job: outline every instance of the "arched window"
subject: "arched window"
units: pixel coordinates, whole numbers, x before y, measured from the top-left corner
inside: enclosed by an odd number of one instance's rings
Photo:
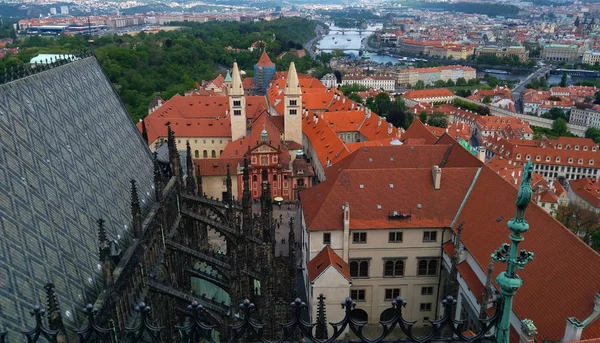
[[[418,264],[418,275],[427,275],[427,271],[428,261],[426,260],[420,260]]]
[[[438,260],[436,259],[421,259],[418,263],[418,275],[421,276],[436,276],[438,273]]]
[[[351,277],[368,277],[368,272],[369,266],[368,261],[364,260],[352,260],[350,263],[350,271]]]
[[[199,150],[195,150],[194,154],[195,158],[199,158],[200,156]]]
[[[223,152],[223,150],[220,150],[219,152],[219,156],[221,156]]]
[[[211,155],[212,158],[216,158],[217,156],[216,155],[216,151],[214,150],[212,150]]]
[[[208,154],[207,150],[203,150],[203,156],[204,158],[208,158]]]
[[[253,181],[257,181],[257,175],[253,175],[252,178]]]
[[[404,261],[402,260],[388,260],[385,262],[384,269],[384,276],[389,277],[398,277],[403,276],[404,270]]]

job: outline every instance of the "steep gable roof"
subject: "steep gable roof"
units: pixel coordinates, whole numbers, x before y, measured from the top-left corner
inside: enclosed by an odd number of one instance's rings
[[[542,341],[560,341],[563,337],[566,317],[575,317],[583,321],[591,312],[594,297],[600,288],[600,279],[597,273],[600,268],[600,255],[584,243],[576,236],[538,206],[530,205],[525,216],[531,228],[524,236],[526,240],[518,247],[535,252],[535,259],[519,273],[524,282],[514,298],[513,310],[520,319],[528,318],[533,320],[539,332],[536,338]],[[464,222],[462,242],[481,268],[485,269],[490,260],[490,254],[508,239],[507,221],[515,215],[515,201],[518,190],[501,182],[501,177],[488,167],[484,166],[461,212],[457,222]],[[504,268],[495,268],[493,280]]]
[[[425,139],[424,144],[429,145],[433,144],[437,141],[437,137],[429,130],[427,128],[419,119],[415,118],[414,120],[406,131],[402,136],[401,141],[403,142],[410,139]]]
[[[256,65],[259,66],[263,67],[266,66],[274,66],[274,64],[270,59],[266,52],[267,51],[263,51],[259,60]]]
[[[309,279],[313,283],[327,268],[331,266],[334,268],[349,281],[351,281],[350,271],[347,263],[342,260],[331,248],[328,244],[308,263],[307,268]]]

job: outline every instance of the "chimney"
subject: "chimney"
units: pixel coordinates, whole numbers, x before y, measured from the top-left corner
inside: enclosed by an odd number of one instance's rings
[[[370,119],[371,115],[371,110],[369,108],[365,108],[365,113],[366,119]]]
[[[318,122],[318,116],[316,115],[314,115],[313,119],[314,117],[314,123],[317,124]]]
[[[432,169],[432,176],[435,190],[439,190],[441,186],[441,176],[442,172],[441,168],[437,165],[434,165]]]
[[[477,157],[481,162],[485,163],[485,158],[486,148],[482,146],[479,146],[477,149]]]
[[[578,341],[581,339],[581,335],[584,328],[584,325],[575,318],[571,317],[566,320],[568,321],[567,322],[564,337],[563,336],[562,342],[569,342]]]
[[[393,131],[393,127],[392,123],[388,123],[388,135],[391,135]]]
[[[351,239],[350,234],[350,214],[349,205],[347,202],[342,206],[343,214],[343,228],[344,232],[343,247],[343,252],[342,257],[345,262],[348,263],[349,259],[349,240]]]

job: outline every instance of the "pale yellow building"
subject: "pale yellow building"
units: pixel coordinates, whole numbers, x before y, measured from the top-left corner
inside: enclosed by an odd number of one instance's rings
[[[600,62],[600,51],[599,51],[588,50],[584,52],[582,62],[585,64],[593,65]]]
[[[579,49],[577,45],[559,44],[546,44],[541,53],[541,57],[545,60],[555,61],[574,62],[578,60],[579,54]]]
[[[520,46],[512,46],[508,47],[479,47],[475,49],[475,56],[493,56],[501,58],[506,57],[511,57],[515,56],[518,57],[519,61],[523,62],[529,60],[529,53],[524,47]]]
[[[441,245],[451,226],[459,206],[474,179],[477,168],[464,169],[442,168],[432,165],[432,161],[442,161],[447,153],[447,145],[407,146],[373,147],[358,150],[341,162],[339,168],[329,173],[326,181],[304,192],[302,196],[304,239],[306,246],[305,265],[309,267],[327,245],[344,261],[341,270],[348,268],[351,280],[349,295],[357,304],[357,308],[364,311],[369,323],[378,323],[382,312],[390,308],[390,302],[399,295],[407,301],[406,318],[417,321],[419,325],[425,325],[439,313],[437,300],[440,296],[441,268]],[[435,205],[440,199],[444,199],[444,206]],[[309,294],[312,285],[306,284]]]

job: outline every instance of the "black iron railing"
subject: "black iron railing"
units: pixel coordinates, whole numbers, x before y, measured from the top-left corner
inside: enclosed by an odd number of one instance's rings
[[[0,84],[7,83],[13,81],[50,69],[84,58],[92,56],[91,50],[88,48],[83,48],[67,54],[57,54],[58,58],[51,58],[39,63],[31,64],[27,63],[17,66],[8,68],[0,71]]]
[[[363,331],[368,323],[352,318],[351,313],[357,304],[348,297],[341,305],[345,311],[344,318],[338,323],[329,323],[333,331],[329,338],[321,339],[316,337],[315,329],[320,323],[309,323],[302,319],[302,312],[308,309],[307,305],[298,298],[290,304],[293,315],[291,321],[280,325],[282,331],[280,338],[272,341],[265,338],[263,332],[265,325],[254,319],[255,305],[245,299],[239,306],[239,318],[236,323],[228,325],[229,329],[227,340],[216,340],[214,333],[218,330],[217,326],[209,324],[210,316],[204,308],[195,301],[187,306],[187,317],[183,326],[178,327],[180,337],[167,341],[163,340],[161,333],[162,329],[151,319],[151,307],[143,303],[134,307],[139,316],[134,326],[126,328],[126,333],[122,339],[117,338],[117,334],[114,329],[101,327],[96,322],[97,310],[89,303],[84,310],[88,319],[82,329],[75,331],[78,343],[115,343],[124,342],[139,343],[143,342],[162,343],[197,343],[201,342],[218,343],[232,343],[248,341],[247,337],[252,337],[251,341],[266,343],[280,343],[293,341],[302,336],[302,341],[309,341],[317,343],[330,343],[337,340],[349,329],[363,343],[379,343],[387,341],[392,332],[398,328],[405,334],[407,338],[393,341],[425,343],[435,340],[439,341],[444,340],[441,335],[443,329],[451,336],[446,340],[456,342],[481,342],[494,343],[495,339],[489,336],[490,330],[496,325],[500,315],[501,304],[495,302],[496,312],[488,319],[479,320],[481,330],[476,333],[465,330],[465,320],[457,320],[452,317],[457,301],[449,296],[441,301],[444,311],[440,319],[431,321],[430,333],[420,336],[416,335],[413,330],[416,322],[405,319],[402,310],[407,304],[400,296],[391,303],[393,316],[387,320],[380,321],[381,332],[377,338],[367,338]],[[35,305],[30,314],[35,317],[35,328],[22,333],[29,343],[45,342],[52,343],[60,343],[73,336],[63,330],[51,330],[45,324],[44,318],[45,310]],[[5,333],[0,333],[0,343],[20,342],[23,340]]]

